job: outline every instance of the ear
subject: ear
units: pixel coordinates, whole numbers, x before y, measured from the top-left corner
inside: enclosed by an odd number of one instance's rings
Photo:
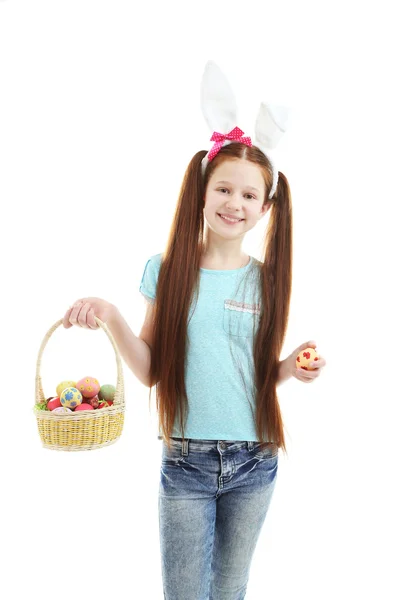
[[[270,201],[263,205],[263,206],[260,212],[259,219],[260,219],[267,213],[270,208],[272,204],[272,202]]]
[[[218,66],[212,61],[208,61],[206,65],[201,84],[201,106],[204,117],[212,133],[215,131],[222,133],[226,133],[232,130],[237,124],[237,109],[235,97],[227,79]]]

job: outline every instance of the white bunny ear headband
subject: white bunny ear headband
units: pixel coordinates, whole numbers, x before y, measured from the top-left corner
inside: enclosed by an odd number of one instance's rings
[[[203,175],[208,164],[224,145],[237,141],[252,147],[251,137],[243,136],[243,131],[236,126],[237,120],[237,111],[235,97],[225,76],[216,64],[212,61],[207,61],[201,84],[201,108],[206,121],[213,134],[210,140],[215,142],[214,145],[202,161],[202,171]],[[278,181],[278,171],[269,152],[275,148],[286,130],[288,118],[290,113],[287,107],[268,104],[262,101],[255,126],[255,143],[270,160],[273,171],[273,183],[269,196],[269,200],[275,193]]]

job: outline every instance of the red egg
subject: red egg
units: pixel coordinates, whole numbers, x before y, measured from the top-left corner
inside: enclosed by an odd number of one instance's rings
[[[74,412],[81,410],[94,410],[92,406],[90,404],[84,403],[79,404],[81,405],[76,406],[76,409],[75,407]]]
[[[47,405],[49,411],[51,411],[55,408],[61,407],[62,405],[59,397],[55,397],[50,400],[49,401]]]

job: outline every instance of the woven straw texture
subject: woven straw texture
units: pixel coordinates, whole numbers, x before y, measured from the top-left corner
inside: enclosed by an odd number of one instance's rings
[[[51,411],[39,410],[35,405],[33,410],[37,420],[38,429],[42,443],[45,448],[56,450],[73,451],[93,450],[112,444],[117,441],[123,430],[125,406],[123,376],[121,358],[113,336],[105,323],[95,317],[97,323],[107,335],[115,351],[117,367],[117,383],[113,405],[100,409],[74,412],[63,414],[58,414]],[[56,329],[62,324],[63,320],[61,319],[53,325],[44,338],[40,348],[37,361],[36,374],[35,404],[45,401],[40,371],[43,352],[48,341]]]

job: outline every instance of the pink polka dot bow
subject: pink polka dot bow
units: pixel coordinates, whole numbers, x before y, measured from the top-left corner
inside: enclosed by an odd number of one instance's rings
[[[215,142],[214,146],[210,150],[207,157],[210,162],[220,150],[223,146],[225,140],[234,141],[238,141],[247,145],[251,147],[252,145],[251,138],[247,136],[243,136],[243,131],[238,127],[234,127],[230,132],[226,134],[222,134],[214,131],[210,140]]]

